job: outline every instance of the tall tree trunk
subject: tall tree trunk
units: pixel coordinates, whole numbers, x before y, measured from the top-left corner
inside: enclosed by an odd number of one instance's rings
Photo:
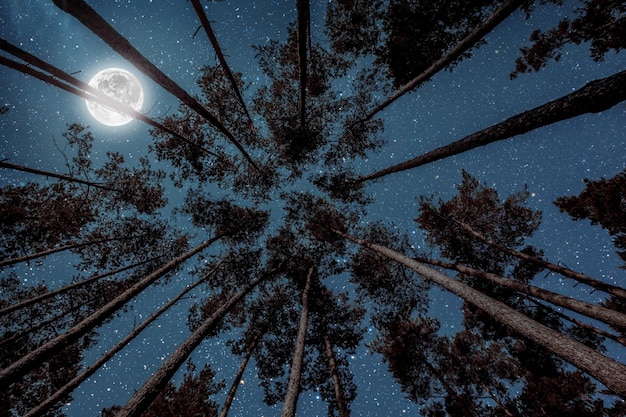
[[[58,402],[65,398],[77,387],[88,378],[92,375],[118,352],[122,350],[125,346],[133,340],[148,326],[189,292],[201,284],[221,266],[221,261],[218,265],[193,284],[187,287],[174,298],[158,310],[150,315],[146,320],[137,327],[122,340],[82,372],[41,403],[26,413],[23,417],[37,417],[42,416]]]
[[[548,310],[552,313],[567,321],[587,330],[626,346],[626,338],[616,335],[604,330],[598,328],[582,321],[569,316],[548,306],[541,303],[534,299],[527,297],[528,300],[534,304],[544,309]]]
[[[604,307],[562,295],[554,292],[506,278],[495,274],[482,271],[460,264],[455,264],[436,260],[421,258],[417,258],[418,261],[432,265],[454,270],[469,275],[487,280],[496,284],[540,299],[597,320],[601,321],[610,325],[618,326],[626,328],[626,314]]]
[[[97,183],[82,179],[49,171],[46,171],[28,167],[10,163],[5,161],[0,161],[0,168],[12,169],[18,171],[30,173],[43,176],[55,178],[65,181],[74,183],[83,184],[92,187],[114,192],[121,192],[122,190],[114,189],[116,188],[109,187],[102,183]]]
[[[325,345],[325,349],[327,357],[334,388],[335,397],[339,414],[339,417],[349,417],[350,413],[346,403],[343,388],[340,380],[339,373],[331,341],[327,331],[327,324],[326,315],[322,311],[322,327],[324,332],[323,336]]]
[[[310,9],[309,0],[297,0],[297,25],[299,80],[300,81],[299,92],[299,101],[300,123],[302,131],[306,132],[306,103],[307,81],[307,42],[309,34],[310,24]]]
[[[476,238],[502,252],[527,261],[534,263],[552,271],[590,286],[596,289],[626,300],[626,289],[600,281],[586,275],[558,265],[554,264],[542,259],[520,252],[508,248],[488,239],[465,223],[457,221],[456,222]]]
[[[83,0],[53,0],[56,6],[73,16],[143,73],[176,97],[182,102],[210,123],[233,143],[249,163],[258,170],[258,168],[241,144],[223,124],[220,120],[206,109],[194,98],[146,58],[136,49],[118,32],[114,28]]]
[[[413,259],[391,249],[363,240],[333,229],[336,234],[383,255],[412,269],[426,279],[439,285],[487,313],[495,319],[526,338],[542,346],[548,350],[599,381],[610,390],[621,397],[626,399],[626,366],[560,333],[542,325],[510,307],[466,285],[424,265]]]
[[[220,322],[233,307],[237,304],[262,281],[267,277],[263,275],[251,282],[238,293],[233,296],[199,326],[168,358],[164,363],[144,384],[131,398],[126,404],[118,413],[115,417],[138,417],[145,411],[167,384],[180,367],[195,349]]]
[[[217,56],[221,66],[233,89],[248,119],[251,128],[255,131],[254,125],[233,74],[225,58],[216,36],[212,29],[209,21],[199,0],[190,0],[198,17]]]
[[[6,368],[0,370],[0,387],[10,384],[14,379],[19,377],[52,356],[66,346],[74,342],[99,325],[129,301],[148,287],[162,276],[193,256],[200,252],[223,236],[218,236],[199,245],[190,251],[170,261],[135,284],[130,288],[116,297],[104,306],[82,321],[71,328],[65,333],[54,338],[26,355]]]
[[[179,140],[201,151],[219,158],[219,155],[195,143],[183,136],[128,106],[108,96],[101,91],[55,67],[48,63],[0,38],[0,49],[4,50],[30,64],[26,65],[10,60],[4,57],[0,57],[0,64],[16,70],[39,79],[51,85],[88,100],[110,107],[123,114],[141,121],[157,129],[172,135]],[[52,75],[46,74],[35,70],[31,65],[47,72]]]
[[[256,347],[261,339],[261,332],[259,331],[255,336],[251,343],[247,347],[246,352],[239,367],[235,377],[232,384],[226,397],[221,411],[218,417],[225,417],[227,416],[235,396],[237,390],[239,386],[248,363]]]
[[[130,237],[110,238],[93,240],[86,242],[73,243],[42,251],[19,257],[11,258],[0,261],[0,268],[44,257],[52,254],[96,244],[116,241],[133,239],[135,236]]]
[[[502,122],[482,130],[450,144],[443,146],[412,159],[365,176],[357,178],[353,181],[359,183],[417,167],[492,143],[526,133],[532,130],[584,114],[601,112],[612,107],[626,99],[626,70],[611,76],[590,82],[577,91],[535,108],[509,118]]]
[[[497,9],[483,22],[455,46],[423,72],[403,86],[383,102],[370,111],[364,118],[356,123],[361,123],[369,120],[376,114],[387,107],[403,95],[413,90],[450,64],[459,58],[515,11],[523,1],[517,0],[508,0]]]
[[[308,322],[309,304],[308,300],[314,268],[310,267],[308,272],[304,289],[302,295],[302,308],[299,323],[299,328],[292,361],[287,389],[281,414],[281,417],[295,417],[297,401],[300,391],[300,385],[302,370]]]
[[[0,316],[1,316],[37,303],[41,301],[66,292],[72,289],[81,287],[106,277],[111,276],[156,260],[163,256],[160,256],[130,265],[102,274],[96,275],[90,278],[70,284],[56,290],[50,291],[35,297],[8,306],[0,310]]]

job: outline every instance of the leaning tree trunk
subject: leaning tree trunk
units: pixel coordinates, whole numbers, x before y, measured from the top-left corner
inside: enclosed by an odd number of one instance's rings
[[[299,323],[299,328],[292,361],[287,389],[281,414],[281,417],[295,417],[296,407],[300,389],[300,384],[302,371],[306,337],[308,324],[309,303],[308,300],[314,268],[311,266],[308,272],[304,289],[302,295],[302,308]]]
[[[551,263],[543,259],[513,250],[488,239],[465,223],[458,221],[455,221],[474,237],[504,253],[511,255],[520,259],[534,263],[547,269],[590,286],[596,289],[626,300],[626,289],[603,282],[576,271]]]
[[[0,49],[4,50],[28,63],[29,65],[22,64],[4,57],[0,57],[0,64],[34,77],[63,90],[88,100],[104,105],[130,117],[141,121],[157,129],[172,135],[172,136],[196,149],[219,158],[217,154],[197,144],[173,130],[135,110],[131,107],[116,100],[108,96],[101,91],[55,67],[48,63],[0,38]],[[33,67],[39,68],[47,72],[52,75],[46,74],[36,70]]]
[[[538,344],[604,384],[607,388],[622,398],[626,398],[626,366],[564,335],[541,324],[510,307],[468,286],[437,271],[427,267],[415,260],[391,249],[363,240],[333,229],[336,234],[381,254],[412,269],[428,280],[437,284],[487,313],[498,321],[524,337]]]
[[[586,316],[603,322],[610,325],[626,328],[626,314],[604,307],[562,295],[551,291],[516,281],[491,273],[486,272],[460,264],[444,262],[443,261],[421,258],[415,258],[419,261],[428,264],[458,271],[458,272],[486,280],[501,286],[540,299]]]
[[[37,303],[57,295],[65,293],[72,289],[79,288],[109,276],[111,276],[156,260],[164,256],[157,257],[133,264],[105,273],[96,275],[90,278],[70,284],[59,289],[47,292],[33,298],[27,299],[15,304],[10,305],[0,310],[0,316],[10,313]]]
[[[297,0],[297,31],[298,49],[299,87],[299,100],[300,126],[304,133],[306,130],[306,103],[307,81],[307,42],[309,34],[310,18],[310,9],[309,0]]]
[[[387,107],[403,95],[413,90],[460,57],[465,53],[515,11],[523,1],[517,0],[508,0],[492,13],[485,21],[480,24],[469,34],[455,46],[423,72],[403,86],[383,102],[370,111],[364,118],[356,123],[361,123],[369,120],[376,114]]]
[[[216,54],[222,68],[231,85],[232,88],[248,119],[250,126],[254,129],[254,125],[234,76],[225,58],[216,36],[212,29],[209,21],[199,0],[191,0],[192,5],[205,31]]]
[[[111,238],[93,240],[86,242],[82,242],[65,245],[19,257],[11,258],[0,261],[0,268],[23,262],[25,262],[44,257],[56,253],[62,252],[68,250],[80,248],[87,246],[116,241],[134,239],[136,236],[131,237]]]
[[[349,417],[350,413],[346,402],[344,392],[341,383],[338,369],[333,349],[333,346],[328,335],[327,328],[327,322],[325,314],[322,311],[322,326],[324,333],[323,337],[325,345],[325,350],[332,379],[339,417]]]
[[[584,114],[601,112],[614,106],[626,99],[626,70],[611,76],[590,82],[577,91],[535,108],[509,118],[502,122],[482,130],[450,144],[433,150],[415,158],[353,180],[358,183],[417,167],[502,140],[526,133],[535,129]]]
[[[125,38],[83,0],[53,0],[56,6],[73,16],[122,56],[147,76],[173,95],[199,115],[211,124],[234,144],[249,163],[258,170],[257,166],[242,145],[219,119],[205,108],[194,98],[145,57]]]
[[[47,177],[56,178],[64,181],[86,185],[92,187],[97,188],[108,191],[117,192],[121,192],[123,191],[115,188],[109,187],[102,183],[97,183],[82,179],[49,171],[46,171],[28,167],[10,163],[5,161],[0,161],[0,168],[12,169],[18,171],[30,173]]]
[[[219,308],[196,329],[168,358],[164,363],[144,384],[131,398],[121,410],[116,415],[116,417],[136,417],[141,416],[163,389],[181,366],[185,362],[189,356],[206,337],[221,321],[232,308],[237,304],[262,281],[267,277],[263,275],[251,282],[238,293],[233,296]]]
[[[237,390],[239,386],[248,363],[256,347],[261,339],[261,332],[258,332],[255,336],[251,343],[247,346],[246,351],[232,384],[226,397],[221,411],[218,417],[225,417],[227,416],[235,396]]]
[[[92,375],[118,352],[122,350],[125,346],[133,340],[148,326],[189,292],[201,284],[220,267],[221,262],[199,280],[193,284],[187,287],[174,298],[158,310],[153,313],[122,340],[82,372],[41,403],[26,413],[23,417],[37,417],[45,415],[55,404],[65,398],[77,387],[88,378]]]
[[[0,370],[0,387],[3,387],[41,363],[98,326],[129,301],[148,287],[162,276],[201,251],[223,236],[218,236],[199,245],[190,251],[170,261],[160,268],[148,275],[85,319],[71,328],[65,333],[54,338],[26,355],[6,368]]]

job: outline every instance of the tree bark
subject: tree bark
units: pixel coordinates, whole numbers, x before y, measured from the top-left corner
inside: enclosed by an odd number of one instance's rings
[[[242,290],[234,295],[198,327],[168,358],[161,367],[144,384],[131,398],[126,404],[118,413],[115,417],[138,417],[145,411],[158,395],[165,387],[169,381],[194,350],[206,337],[209,332],[225,317],[228,312],[262,281],[267,277],[261,276],[251,282]]]
[[[354,179],[353,182],[360,183],[420,166],[502,140],[526,133],[532,130],[587,113],[595,113],[607,110],[626,99],[626,70],[611,76],[590,82],[577,91],[535,108],[509,118],[502,122],[482,130],[450,144],[443,146],[412,159],[365,176]]]
[[[483,22],[479,25],[468,35],[443,56],[420,74],[412,80],[403,86],[383,102],[374,108],[362,119],[356,123],[362,123],[370,120],[373,116],[387,107],[403,95],[413,90],[460,57],[509,16],[519,7],[522,1],[518,0],[510,0],[505,2],[497,9]]]
[[[308,323],[309,304],[308,300],[314,268],[310,267],[308,272],[304,289],[302,295],[302,308],[299,323],[299,328],[293,356],[287,390],[281,414],[281,417],[295,417],[297,402],[300,391],[300,385]]]
[[[253,122],[246,105],[244,101],[233,74],[225,58],[216,36],[212,29],[209,21],[199,0],[190,0],[198,17],[216,54],[221,66],[233,89],[247,117],[251,127],[255,130]]]
[[[491,273],[478,270],[464,265],[423,258],[417,258],[418,261],[432,265],[454,270],[469,275],[487,280],[496,284],[537,298],[600,321],[612,325],[626,328],[626,314],[611,309],[572,298],[537,287],[519,282]]]
[[[503,324],[524,337],[542,346],[548,350],[599,381],[610,390],[621,397],[626,399],[626,366],[570,338],[539,323],[498,301],[466,285],[424,265],[415,260],[400,253],[379,245],[374,244],[333,229],[336,234],[381,254],[412,269],[426,279],[439,285],[471,304],[479,308]]]
[[[258,168],[250,156],[241,144],[218,118],[211,113],[194,98],[146,58],[125,38],[103,19],[98,13],[82,0],[53,0],[56,6],[73,16],[138,69],[210,123],[231,141],[254,168],[258,170]]]
[[[6,368],[0,370],[0,387],[10,384],[13,379],[17,378],[55,354],[63,348],[74,342],[100,324],[130,300],[140,293],[162,276],[201,251],[223,236],[217,236],[199,245],[190,251],[170,261],[157,270],[151,273],[88,317],[71,328],[65,333],[54,338],[26,355]]]
[[[198,286],[202,283],[219,268],[221,261],[218,265],[193,284],[187,287],[174,298],[165,305],[151,315],[123,339],[92,364],[41,403],[26,413],[23,417],[38,417],[43,415],[58,402],[62,400],[84,381],[92,375],[118,352],[122,350],[125,346],[133,340],[148,326],[189,292]]]
[[[456,222],[476,238],[489,245],[505,253],[527,261],[532,262],[552,271],[590,286],[596,289],[626,300],[626,289],[597,280],[586,275],[560,266],[539,258],[520,252],[508,248],[488,239],[465,223],[457,221]]]
[[[239,367],[235,377],[232,384],[226,397],[221,411],[218,417],[225,417],[227,416],[235,396],[237,390],[239,386],[243,376],[243,374],[252,355],[254,350],[261,339],[261,331],[255,335],[255,336],[251,343],[247,346],[246,352]]]

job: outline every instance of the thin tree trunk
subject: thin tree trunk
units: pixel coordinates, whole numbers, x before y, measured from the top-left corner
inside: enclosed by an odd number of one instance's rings
[[[476,238],[502,252],[533,263],[572,279],[590,286],[596,289],[626,300],[626,289],[597,280],[586,275],[552,263],[542,259],[520,252],[508,248],[488,239],[465,223],[456,220],[456,222]]]
[[[216,54],[221,66],[233,89],[248,119],[250,125],[253,130],[255,130],[253,122],[233,74],[226,60],[222,50],[212,29],[209,21],[199,0],[190,0],[198,17],[205,31]]]
[[[83,0],[53,0],[56,6],[73,16],[143,73],[176,97],[182,102],[210,123],[231,141],[254,168],[258,170],[258,168],[245,149],[220,120],[205,108],[194,98],[146,58],[104,19]]]
[[[626,366],[570,338],[539,323],[498,301],[466,285],[422,264],[415,260],[400,253],[379,245],[351,236],[340,231],[333,229],[336,234],[381,254],[412,269],[426,279],[439,285],[490,315],[495,319],[526,338],[542,346],[548,350],[599,381],[610,390],[621,397],[626,399]]]
[[[144,384],[131,398],[126,404],[118,413],[115,417],[138,417],[145,411],[158,395],[165,387],[169,381],[194,350],[219,323],[234,306],[239,302],[262,281],[267,277],[263,275],[249,283],[243,290],[233,296],[208,318],[204,321],[202,325],[195,330],[168,358],[164,363]]]
[[[335,397],[339,414],[339,417],[349,417],[350,413],[346,404],[344,392],[341,383],[332,345],[329,336],[325,332],[324,338],[326,353],[333,382]]]
[[[50,171],[46,171],[28,167],[10,163],[5,161],[0,161],[0,167],[44,176],[49,177],[60,179],[69,182],[83,184],[92,187],[114,192],[121,192],[121,190],[106,186],[102,183],[97,183],[66,175],[55,173]]]
[[[254,350],[261,339],[261,332],[258,332],[255,336],[251,343],[247,347],[245,355],[239,367],[235,377],[224,402],[222,409],[218,417],[225,417],[227,416],[233,401],[235,397],[236,392],[239,386],[243,376],[243,374],[252,355]]]
[[[187,287],[168,303],[152,314],[121,341],[108,351],[95,362],[89,366],[44,401],[26,413],[23,417],[37,417],[45,415],[47,411],[57,403],[65,398],[77,387],[88,378],[92,375],[118,352],[122,350],[125,346],[133,340],[148,326],[189,292],[201,284],[221,266],[221,262],[195,283]]]
[[[281,417],[295,417],[297,402],[300,391],[300,385],[302,370],[308,322],[309,304],[308,300],[314,268],[310,267],[308,272],[304,289],[302,295],[302,308],[299,323],[299,328],[292,361],[287,389],[281,414]]]
[[[23,262],[25,262],[68,250],[103,243],[115,241],[131,239],[135,237],[122,237],[120,238],[113,238],[101,239],[84,242],[69,244],[27,255],[19,257],[11,258],[0,261],[0,268]]]
[[[97,275],[87,279],[70,284],[56,290],[50,291],[40,295],[6,307],[0,310],[0,316],[10,313],[13,311],[18,310],[52,297],[66,292],[72,289],[81,287],[106,277],[111,276],[142,265],[158,259],[163,256],[153,258],[105,273]]]
[[[499,141],[523,134],[535,129],[584,114],[600,112],[609,109],[622,101],[626,100],[626,70],[611,76],[590,82],[577,91],[530,110],[511,117],[502,122],[467,136],[455,142],[431,151],[412,159],[365,176],[354,179],[353,182],[359,183],[417,167]]]
[[[123,114],[141,121],[157,129],[167,133],[197,149],[219,158],[217,154],[195,143],[183,136],[128,106],[108,96],[101,91],[55,67],[27,52],[11,44],[4,39],[0,39],[0,48],[21,59],[31,65],[39,68],[51,74],[50,75],[37,71],[30,66],[19,63],[8,59],[4,57],[0,57],[0,64],[16,70],[39,79],[51,85],[71,93],[80,97],[109,107]]]
[[[387,107],[403,95],[413,90],[450,64],[459,58],[515,11],[523,1],[517,0],[510,0],[505,2],[497,9],[483,22],[477,26],[474,30],[443,56],[420,74],[399,89],[383,102],[370,111],[364,118],[356,123],[368,121],[376,114]]]
[[[6,368],[0,370],[0,387],[10,384],[14,379],[19,377],[44,361],[95,328],[129,301],[148,287],[162,276],[193,256],[200,252],[223,236],[218,236],[199,245],[190,251],[170,261],[138,282],[85,319],[71,328],[65,333],[54,338],[21,358]]]
[[[299,80],[300,81],[299,92],[299,101],[300,123],[302,131],[306,132],[306,110],[307,74],[307,41],[309,33],[310,19],[310,6],[308,0],[297,0],[297,25]]]
[[[588,330],[601,336],[623,345],[626,346],[626,338],[621,337],[591,325],[569,316],[534,299],[528,296],[526,299],[536,305],[548,310],[554,314],[565,320],[578,326]]]
[[[601,321],[610,325],[618,326],[626,328],[626,314],[604,307],[562,295],[554,292],[506,278],[495,274],[482,271],[460,264],[444,262],[443,261],[421,258],[416,258],[419,262],[454,270],[464,274],[484,279],[496,284],[540,299],[597,320]]]

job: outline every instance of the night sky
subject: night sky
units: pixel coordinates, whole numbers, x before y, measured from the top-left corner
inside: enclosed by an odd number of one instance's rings
[[[502,198],[526,185],[532,194],[528,205],[544,213],[540,229],[528,243],[545,250],[545,258],[618,285],[626,286],[626,277],[608,234],[599,227],[573,221],[551,204],[558,196],[578,194],[584,187],[583,178],[611,177],[626,167],[626,105],[622,103],[603,113],[587,115],[415,169],[389,176],[367,187],[374,200],[364,221],[391,221],[410,236],[412,245],[423,248],[423,238],[412,219],[417,216],[417,196],[437,193],[445,199],[453,194],[463,169],[497,190]],[[626,54],[609,53],[603,63],[590,60],[587,45],[566,47],[560,62],[552,62],[540,72],[508,79],[521,46],[528,44],[529,34],[536,28],[550,28],[570,11],[551,5],[539,6],[529,21],[519,10],[485,38],[488,42],[450,72],[441,72],[415,92],[404,97],[384,111],[386,147],[355,166],[362,175],[411,158],[578,89],[591,80],[604,77],[626,69]],[[64,173],[63,156],[54,143],[63,144],[61,135],[69,123],[89,124],[96,138],[93,157],[96,162],[110,150],[120,152],[131,161],[147,154],[151,139],[148,126],[136,121],[118,128],[103,126],[91,118],[82,99],[8,68],[0,67],[0,105],[7,105],[11,110],[0,117],[0,159],[22,165]],[[99,69],[120,67],[135,73],[146,90],[143,111],[154,118],[175,112],[177,100],[150,81],[72,17],[57,9],[51,1],[5,0],[0,3],[0,33],[3,38],[87,82]],[[218,62],[204,31],[191,38],[199,24],[190,4],[184,0],[90,1],[90,5],[143,54],[190,93],[197,93],[196,80],[201,66]],[[172,350],[190,334],[185,321],[193,298],[178,304],[73,393],[74,399],[64,410],[68,416],[97,415],[103,407],[124,403]],[[206,10],[233,72],[240,72],[251,87],[245,96],[249,102],[255,88],[267,81],[259,68],[252,45],[266,45],[270,39],[285,40],[288,24],[296,20],[295,1],[206,1]],[[362,345],[350,365],[358,385],[358,396],[351,406],[354,415],[417,415],[417,406],[405,400],[377,355],[373,355]],[[131,311],[101,328],[97,345],[84,356],[87,365],[131,331],[134,320],[140,321],[193,280],[183,268],[168,285],[151,288],[133,301]],[[45,281],[52,289],[64,285],[76,272],[68,260],[59,255],[39,265],[15,267],[26,285]],[[205,341],[192,355],[199,369],[207,360],[229,385],[241,359],[232,357],[223,337]],[[230,415],[277,415],[279,409],[265,406],[250,364]],[[459,330],[459,300],[435,290],[432,295],[431,313],[441,320],[444,333]],[[552,275],[536,284],[597,303],[601,296]],[[298,403],[298,415],[326,415],[326,406],[315,393],[303,392]],[[323,26],[326,2],[311,1],[312,35],[318,42],[324,39]],[[45,180],[2,169],[0,173],[0,186]],[[184,197],[184,191],[166,184],[170,204],[164,215]],[[611,355],[624,363],[626,354],[607,343]],[[329,280],[341,288],[345,280],[340,277]],[[153,162],[156,167],[167,169],[167,163]],[[226,389],[215,398],[221,405]],[[373,340],[373,331],[366,334],[365,341]],[[342,80],[348,90],[350,80]]]

